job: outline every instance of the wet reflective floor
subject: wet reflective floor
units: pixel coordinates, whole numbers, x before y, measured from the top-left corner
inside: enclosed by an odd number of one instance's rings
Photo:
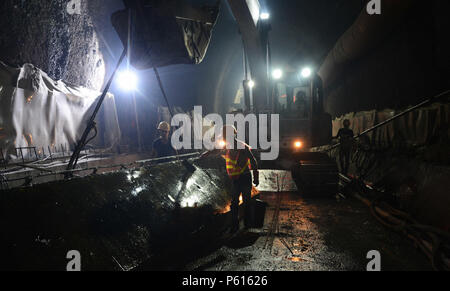
[[[199,247],[189,250],[190,258],[177,269],[192,271],[309,271],[343,271],[348,270],[365,271],[370,260],[366,258],[369,251],[376,250],[381,253],[381,269],[385,271],[394,270],[432,270],[430,263],[420,251],[414,248],[413,244],[406,238],[383,227],[372,217],[367,207],[360,202],[351,198],[341,199],[305,199],[296,193],[285,193],[280,194],[268,193],[262,194],[260,198],[268,203],[263,229],[252,229],[248,231],[241,231],[233,238],[206,244],[205,247]]]

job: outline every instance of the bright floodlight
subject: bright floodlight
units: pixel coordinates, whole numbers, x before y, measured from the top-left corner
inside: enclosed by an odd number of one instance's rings
[[[273,79],[277,80],[282,78],[283,74],[283,71],[280,69],[275,69],[272,74]]]
[[[117,80],[119,87],[123,90],[128,91],[132,91],[136,90],[138,81],[138,79],[135,73],[131,71],[127,70],[125,71],[119,72],[117,76]]]
[[[312,72],[313,71],[309,68],[304,68],[303,70],[302,68],[301,75],[304,78],[309,78],[311,76]]]
[[[270,14],[266,12],[264,12],[260,14],[260,19],[263,20],[268,20],[270,18]]]
[[[254,88],[255,84],[253,80],[249,80],[248,83],[249,88],[252,88],[250,89]]]

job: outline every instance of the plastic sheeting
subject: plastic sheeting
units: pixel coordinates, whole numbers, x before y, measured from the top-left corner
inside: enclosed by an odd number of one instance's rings
[[[367,135],[373,144],[377,144],[381,146],[390,146],[396,143],[415,145],[422,145],[434,138],[442,138],[450,136],[449,127],[450,122],[449,113],[449,104],[436,103],[432,105],[410,113],[372,132]],[[333,136],[336,136],[345,119],[349,119],[351,123],[351,128],[356,135],[402,112],[388,109],[383,111],[368,111],[355,113],[351,113],[336,119],[333,122]]]
[[[260,183],[258,187],[256,187],[258,191],[263,192],[294,192],[299,191],[297,187],[290,171],[276,170],[259,170],[259,177]]]
[[[73,86],[62,81],[54,81],[44,72],[30,64],[26,64],[20,68],[11,68],[0,61],[0,147],[7,158],[14,158],[17,147],[36,147],[38,151],[42,149],[46,150],[50,147],[54,151],[63,148],[68,149],[74,145],[83,131],[95,103],[100,94],[95,91],[80,87]],[[120,130],[113,96],[109,95],[106,99],[97,121],[99,130],[98,137],[94,142],[105,147],[112,146],[118,143],[120,138]]]

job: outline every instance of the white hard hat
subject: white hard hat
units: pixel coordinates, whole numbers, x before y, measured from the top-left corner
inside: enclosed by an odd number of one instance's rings
[[[161,122],[158,127],[158,130],[169,132],[170,132],[171,127],[170,127],[169,123],[165,122]]]

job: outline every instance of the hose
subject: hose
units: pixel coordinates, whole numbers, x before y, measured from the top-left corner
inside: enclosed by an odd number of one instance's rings
[[[386,227],[404,235],[414,242],[415,246],[423,252],[430,261],[433,268],[438,271],[450,271],[450,234],[438,228],[421,224],[414,219],[408,214],[395,208],[378,198],[371,200],[363,196],[369,188],[360,180],[353,180],[345,176],[341,175],[343,182],[347,184],[346,187],[350,187],[353,191],[353,196],[368,206],[372,215],[374,216],[376,220]],[[372,188],[369,190],[380,196],[383,194]]]

